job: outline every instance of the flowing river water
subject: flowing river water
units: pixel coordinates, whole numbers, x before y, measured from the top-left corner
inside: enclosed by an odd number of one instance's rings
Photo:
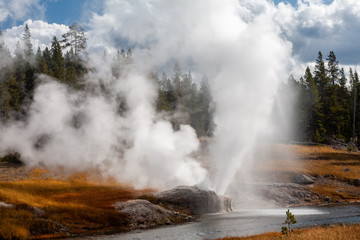
[[[258,234],[271,231],[280,231],[285,218],[285,213],[287,209],[282,208],[276,209],[264,209],[242,210],[235,211],[230,213],[205,215],[193,222],[177,225],[157,228],[150,230],[139,230],[128,233],[102,236],[97,236],[82,238],[83,239],[95,240],[99,239],[106,240],[114,240],[118,239],[125,240],[138,240],[142,239],[151,240],[165,239],[178,240],[194,240],[213,239],[230,236],[244,236]],[[344,205],[292,208],[290,210],[295,216],[298,222],[294,228],[309,227],[319,225],[346,223],[360,223],[360,204],[348,204]]]

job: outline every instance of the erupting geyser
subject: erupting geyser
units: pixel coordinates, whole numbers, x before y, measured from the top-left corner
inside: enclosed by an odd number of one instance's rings
[[[228,186],[236,180],[236,174],[245,160],[249,162],[259,137],[270,129],[269,121],[277,91],[286,76],[287,62],[291,53],[291,45],[280,37],[280,31],[274,21],[274,5],[267,1],[225,0],[170,1],[166,0],[148,1],[105,1],[103,14],[93,14],[88,35],[91,47],[111,46],[113,50],[119,48],[120,42],[125,42],[134,49],[134,62],[117,78],[110,74],[110,66],[97,64],[95,72],[91,72],[85,77],[92,87],[82,94],[70,90],[46,76],[39,76],[39,85],[36,90],[27,121],[11,123],[0,127],[0,151],[14,150],[19,152],[26,163],[33,166],[41,163],[49,167],[65,166],[70,169],[84,170],[88,168],[99,168],[104,175],[114,176],[120,181],[130,183],[137,187],[168,188],[183,184],[193,185],[202,182],[210,188],[221,194],[227,193]],[[183,124],[178,131],[174,131],[171,124],[155,111],[157,90],[148,73],[154,69],[165,68],[173,62],[175,57],[183,67],[191,69],[195,77],[205,73],[209,78],[216,107],[216,131],[209,150],[210,165],[206,169],[190,155],[199,148],[199,142],[193,128]],[[126,111],[119,113],[119,96],[126,104]],[[90,62],[97,63],[102,58],[92,53]],[[102,26],[115,22],[116,26],[110,29]],[[106,95],[101,89],[106,86]]]

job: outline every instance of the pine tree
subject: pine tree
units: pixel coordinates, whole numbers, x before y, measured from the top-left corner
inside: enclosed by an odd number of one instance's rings
[[[54,36],[52,41],[51,54],[51,69],[53,73],[55,78],[57,78],[60,82],[64,82],[64,59],[62,53],[61,47],[56,37]]]
[[[26,24],[24,30],[23,36],[22,38],[24,45],[24,51],[25,61],[29,63],[32,63],[34,55],[32,47],[31,38],[30,30],[28,26],[28,24]]]
[[[171,81],[167,76],[165,72],[163,72],[161,77],[159,81],[159,94],[158,98],[157,107],[158,111],[163,111],[172,112],[175,110],[176,104],[176,99],[175,94],[174,87],[171,82]]]
[[[322,54],[320,50],[318,53],[318,58],[316,59],[316,63],[315,67],[314,76],[315,82],[319,89],[319,93],[321,98],[323,98],[325,95],[325,90],[328,85],[329,80],[328,79],[326,72],[325,64],[322,58]]]
[[[295,218],[294,214],[291,213],[289,209],[288,209],[286,213],[286,218],[283,224],[283,225],[287,225],[287,227],[282,227],[282,231],[280,231],[284,234],[288,234],[291,235],[291,225],[296,224],[297,222],[296,218]]]
[[[4,41],[3,37],[2,32],[0,27],[0,53],[2,62],[1,60],[0,63],[0,70],[3,67],[11,65],[13,61],[13,59],[10,52],[7,48],[4,42]]]
[[[10,117],[11,108],[10,104],[11,98],[10,94],[8,90],[8,87],[5,81],[1,81],[0,84],[0,119],[2,122],[6,122]]]
[[[14,72],[15,77],[17,82],[19,85],[21,91],[20,96],[20,105],[22,105],[22,103],[25,99],[27,94],[26,85],[26,62],[24,58],[22,49],[19,42],[18,41],[16,47],[15,51],[14,66],[16,66],[13,72]]]
[[[339,70],[340,75],[339,82],[340,85],[338,89],[338,94],[339,102],[341,106],[342,112],[338,113],[343,116],[343,120],[344,124],[343,128],[341,131],[341,135],[345,137],[346,139],[350,139],[352,135],[351,134],[352,123],[351,120],[351,108],[352,110],[351,101],[351,95],[346,85],[347,81],[344,70],[342,67],[340,71]]]
[[[35,58],[36,60],[37,70],[36,70],[38,73],[49,74],[48,71],[48,67],[47,62],[44,56],[42,51],[41,51],[40,47],[39,47],[36,54]]]
[[[327,61],[328,59],[328,70],[327,68],[328,77],[332,85],[335,85],[339,80],[339,69],[338,62],[335,55],[333,51],[331,51],[328,56]]]
[[[213,120],[215,109],[214,110],[213,98],[212,98],[210,86],[208,78],[204,75],[200,84],[199,95],[199,109],[201,109],[200,123],[201,125],[199,136],[209,136],[209,137],[213,136],[215,125]]]
[[[183,92],[182,89],[181,80],[182,82],[181,75],[181,68],[179,63],[177,61],[174,65],[173,71],[173,75],[171,79],[174,86],[177,100],[182,97]]]
[[[62,35],[63,39],[62,41],[61,39],[62,46],[63,48],[67,48],[69,47],[73,48],[74,53],[77,60],[81,53],[85,54],[86,52],[86,40],[87,42],[83,28],[76,22],[74,22],[69,28],[71,29],[66,33]]]
[[[319,93],[315,80],[312,75],[309,67],[307,67],[304,77],[304,82],[306,89],[305,96],[305,102],[306,100],[305,107],[309,110],[305,113],[308,119],[307,122],[308,134],[314,142],[323,142],[323,138],[326,131],[323,125],[322,120],[323,116],[321,112],[321,105]]]
[[[322,111],[324,117],[323,122],[326,129],[328,137],[344,138],[344,137],[341,133],[343,132],[345,127],[344,122],[344,114],[345,110],[342,105],[339,94],[339,88],[340,88],[338,84],[339,80],[339,71],[338,62],[335,55],[333,51],[331,51],[327,59],[328,61],[328,67],[325,71],[328,73],[325,87],[323,88],[324,90],[321,101],[323,106]]]
[[[357,87],[358,83],[355,78],[353,72],[351,67],[349,70],[349,75],[351,87],[351,91],[352,107],[352,138],[354,142],[356,135],[356,120],[357,120],[356,116],[357,110],[356,112],[357,106],[357,91],[358,93]]]
[[[353,79],[355,87],[355,92],[354,105],[355,113],[354,111],[355,117],[355,138],[356,140],[359,136],[360,132],[360,104],[357,103],[360,98],[360,90],[359,92],[360,84],[359,77],[357,71],[355,71],[353,75]]]
[[[77,79],[78,81],[77,74],[75,65],[75,61],[74,63],[76,57],[75,56],[73,49],[71,48],[65,55],[65,83],[66,83],[70,86],[75,87],[79,86],[78,85]]]
[[[340,78],[339,80],[340,88],[345,91],[346,87],[347,77],[346,79],[345,73],[343,68],[341,68],[340,73]]]
[[[52,58],[50,50],[49,50],[47,46],[42,53],[43,62],[42,60],[41,65],[41,72],[46,74],[52,77],[54,77],[53,67]]]
[[[21,95],[21,90],[20,86],[12,72],[11,71],[8,75],[7,85],[10,96],[10,100],[9,105],[10,103],[10,109],[15,112],[20,112],[21,106],[21,100],[22,102]]]

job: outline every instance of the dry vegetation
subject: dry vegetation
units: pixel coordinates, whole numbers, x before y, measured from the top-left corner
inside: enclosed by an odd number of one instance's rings
[[[152,190],[136,191],[129,187],[116,183],[115,181],[91,178],[97,174],[79,174],[65,178],[41,169],[36,169],[29,171],[22,167],[0,163],[0,202],[14,205],[10,207],[0,207],[0,239],[35,239],[61,237],[71,235],[94,234],[126,231],[128,221],[127,216],[119,214],[112,205],[117,201],[139,198]],[[360,187],[353,185],[353,180],[360,177],[360,153],[353,153],[341,150],[336,150],[327,146],[270,145],[264,148],[257,157],[256,167],[253,173],[257,181],[272,182],[288,182],[296,174],[306,174],[315,178],[317,182],[308,187],[313,191],[340,201],[360,200]],[[290,239],[359,239],[360,225],[342,226],[328,228],[317,228],[300,231]],[[288,239],[276,233],[271,233],[259,236],[247,238],[231,238],[234,239],[284,239]]]
[[[345,150],[336,150],[329,146],[315,146],[285,145],[276,144],[264,147],[263,154],[258,156],[255,169],[254,174],[258,181],[271,182],[291,182],[292,177],[297,174],[306,174],[316,179],[315,184],[308,187],[313,191],[319,193],[324,196],[328,196],[336,201],[347,201],[360,200],[360,188],[354,185],[354,179],[360,179],[360,152],[349,152]]]
[[[67,180],[47,179],[30,178],[25,180],[9,181],[0,182],[0,200],[14,206],[12,207],[2,207],[0,213],[0,239],[7,239],[48,238],[66,236],[69,234],[81,235],[82,234],[91,234],[111,232],[120,232],[126,230],[127,220],[126,216],[118,213],[112,205],[117,201],[132,199],[139,196],[140,192],[134,190],[128,187],[117,184],[106,182],[100,184],[88,180],[82,175],[78,175]]]
[[[360,224],[356,225],[352,225],[346,226],[346,225],[326,227],[318,227],[307,229],[303,229],[297,230],[290,236],[283,235],[280,233],[269,233],[247,237],[231,237],[220,239],[223,240],[278,240],[280,239],[285,240],[289,239],[290,240],[308,240],[312,239],[321,240],[360,240]]]

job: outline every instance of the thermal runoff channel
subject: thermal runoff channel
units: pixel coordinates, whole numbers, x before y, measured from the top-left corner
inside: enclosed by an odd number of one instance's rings
[[[25,163],[30,166],[62,167],[70,171],[76,170],[99,169],[104,176],[110,176],[139,188],[150,187],[162,189],[184,184],[189,185],[199,184],[225,195],[230,185],[238,180],[239,171],[245,162],[251,162],[257,144],[265,135],[274,137],[270,120],[280,85],[288,76],[287,61],[291,56],[291,44],[283,39],[278,25],[274,20],[276,7],[267,1],[247,1],[227,0],[169,1],[165,0],[151,1],[125,1],[105,1],[102,13],[92,15],[86,36],[92,49],[86,62],[88,71],[84,74],[82,90],[72,88],[48,74],[37,74],[32,100],[27,106],[25,115],[15,118],[1,125],[0,148],[1,153],[18,152]],[[157,110],[158,86],[154,72],[166,71],[175,64],[191,71],[192,81],[200,83],[202,77],[208,80],[213,101],[210,107],[214,109],[214,130],[210,140],[205,163],[198,160],[200,141],[195,130],[190,125],[182,123],[174,127],[177,118],[184,118],[180,106],[171,114]],[[132,57],[125,62],[110,62],[123,45],[131,47],[131,52],[121,54]],[[179,78],[180,83],[186,81],[182,74]],[[104,56],[104,46],[107,46],[107,56]]]

